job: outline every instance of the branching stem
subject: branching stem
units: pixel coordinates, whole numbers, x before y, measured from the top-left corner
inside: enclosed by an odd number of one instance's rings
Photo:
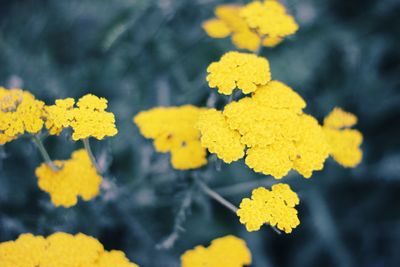
[[[82,141],[84,145],[85,150],[86,150],[93,165],[96,169],[99,174],[103,173],[98,165],[94,155],[91,148],[90,143],[88,138],[86,138],[82,140]]]
[[[32,135],[32,139],[42,156],[45,161],[46,164],[55,172],[60,170],[60,168],[56,166],[52,160],[51,159],[49,155],[40,138],[36,135]]]

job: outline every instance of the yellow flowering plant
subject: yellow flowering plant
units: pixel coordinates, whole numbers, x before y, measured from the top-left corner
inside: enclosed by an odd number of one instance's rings
[[[215,88],[224,98],[223,105],[215,106],[216,100],[207,102],[212,104],[204,108],[190,106],[172,107],[159,107],[140,112],[133,120],[144,137],[154,140],[155,149],[159,152],[170,152],[172,167],[179,170],[193,170],[186,174],[192,178],[198,189],[235,213],[249,232],[257,231],[264,225],[269,225],[277,232],[291,233],[300,223],[296,207],[300,202],[299,197],[287,183],[272,184],[271,189],[260,187],[253,190],[250,198],[244,198],[238,207],[233,204],[208,186],[203,173],[214,164],[206,164],[219,159],[228,164],[243,159],[244,164],[256,172],[271,176],[276,179],[283,179],[292,170],[309,179],[315,171],[322,171],[325,162],[329,156],[345,167],[355,167],[361,162],[362,153],[359,147],[362,141],[362,135],[358,130],[350,129],[357,121],[356,116],[337,108],[329,114],[321,125],[317,119],[304,111],[307,103],[295,90],[278,80],[273,80],[268,59],[260,55],[263,46],[272,47],[297,31],[299,26],[283,5],[276,0],[252,1],[245,5],[222,5],[215,9],[215,18],[205,21],[202,27],[211,38],[225,38],[230,36],[235,47],[253,52],[229,51],[208,66],[206,79],[210,88]],[[198,247],[185,253],[182,257],[182,266],[242,266],[250,263],[249,259],[228,264],[212,261],[221,258],[211,253],[210,248]],[[173,232],[160,246],[170,247],[179,235],[182,218],[177,218]],[[185,154],[185,169],[174,160],[176,152],[189,146],[193,142],[190,153]],[[201,148],[206,149],[210,155],[207,160],[205,152]],[[210,94],[210,98],[216,97],[214,89]]]
[[[29,136],[36,144],[45,161],[36,170],[39,187],[50,194],[51,200],[55,206],[71,207],[76,204],[78,195],[87,201],[98,195],[102,178],[103,169],[97,163],[91,149],[89,141],[90,137],[101,140],[106,137],[116,135],[118,131],[115,125],[115,118],[113,113],[106,111],[107,100],[88,93],[76,102],[73,98],[57,99],[54,105],[47,105],[42,101],[38,100],[29,92],[17,88],[7,89],[0,86],[0,144],[3,145],[23,136]],[[82,140],[85,149],[74,152],[70,160],[63,161],[51,159],[42,141],[45,130],[50,135],[58,135],[66,128],[72,128],[72,141]]]

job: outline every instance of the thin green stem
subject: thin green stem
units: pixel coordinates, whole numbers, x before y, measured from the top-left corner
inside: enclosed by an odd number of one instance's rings
[[[93,165],[96,169],[98,173],[103,173],[98,165],[94,155],[91,148],[90,143],[88,138],[86,138],[82,140],[82,141],[84,145],[85,150],[86,150]]]
[[[52,160],[51,159],[40,138],[36,135],[32,135],[32,139],[33,141],[36,145],[43,158],[44,159],[46,164],[55,172],[60,170],[60,168],[56,166]]]
[[[236,214],[238,210],[238,208],[233,204],[224,198],[219,194],[215,191],[213,190],[209,187],[202,181],[200,179],[196,178],[196,182],[199,186],[202,191],[209,196],[227,208],[232,211]],[[277,234],[281,234],[281,231],[274,226],[270,225],[270,226]]]

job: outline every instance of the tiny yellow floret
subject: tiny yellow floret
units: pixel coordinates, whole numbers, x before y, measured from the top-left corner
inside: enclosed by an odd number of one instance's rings
[[[181,266],[184,267],[240,267],[250,265],[252,261],[251,257],[251,253],[247,247],[245,241],[237,237],[230,235],[224,237],[218,238],[213,240],[210,245],[206,248],[203,246],[196,246],[194,249],[186,251],[181,257]]]
[[[258,188],[253,190],[251,198],[244,198],[241,203],[237,215],[239,216],[241,224],[245,224],[246,228],[249,232],[259,230],[263,224],[267,224],[274,226],[286,233],[291,233],[293,229],[297,227],[300,223],[295,206],[299,204],[299,199],[296,193],[292,191],[289,185],[285,184],[274,184],[271,191],[263,187]]]

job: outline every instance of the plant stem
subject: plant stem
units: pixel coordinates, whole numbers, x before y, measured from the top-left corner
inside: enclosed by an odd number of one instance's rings
[[[36,135],[32,135],[32,139],[36,145],[43,158],[44,159],[46,164],[55,172],[60,170],[60,168],[56,166],[52,160],[51,159],[40,138]]]
[[[215,191],[213,190],[209,187],[202,181],[200,179],[196,178],[196,182],[199,186],[203,192],[218,202],[232,211],[236,214],[238,209],[236,206],[224,198],[219,194]],[[281,234],[281,231],[274,226],[270,225],[269,225],[277,234]]]
[[[84,145],[85,150],[86,150],[93,165],[96,168],[97,172],[101,174],[102,172],[99,167],[92,151],[89,140],[90,139],[86,138],[82,140],[82,141]]]
[[[232,211],[236,214],[236,213],[238,209],[237,207],[227,200],[220,195],[209,187],[202,181],[200,179],[196,179],[196,181],[202,191],[209,196],[224,206]]]

